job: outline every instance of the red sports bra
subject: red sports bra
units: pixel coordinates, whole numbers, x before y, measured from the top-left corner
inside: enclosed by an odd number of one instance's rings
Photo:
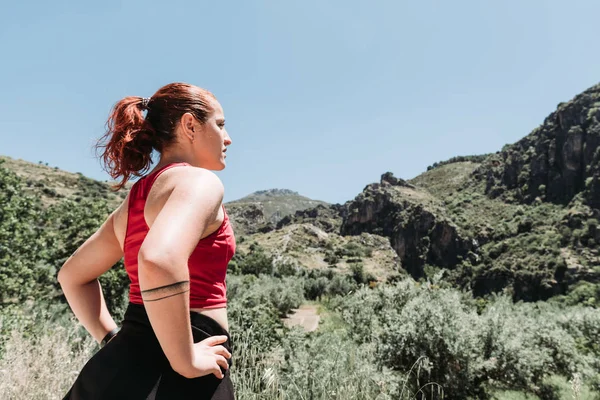
[[[216,308],[223,307],[227,304],[225,279],[228,264],[234,254],[236,247],[235,237],[228,216],[223,206],[224,220],[220,227],[213,233],[199,241],[188,261],[190,280],[190,308]],[[140,179],[133,185],[130,191],[128,215],[126,235],[124,243],[124,261],[126,270],[130,279],[130,302],[137,304],[143,304],[138,281],[138,253],[149,229],[144,217],[144,210],[146,199],[154,182],[161,173],[167,169],[182,165],[190,165],[187,163],[182,162],[168,164],[155,172]]]

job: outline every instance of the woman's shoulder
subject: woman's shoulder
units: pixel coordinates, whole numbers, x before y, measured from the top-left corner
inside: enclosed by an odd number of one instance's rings
[[[163,185],[169,187],[170,189],[181,188],[203,188],[203,187],[215,189],[223,186],[222,182],[216,173],[207,169],[188,165],[177,168],[170,168],[162,173],[156,180],[153,186],[156,185]]]
[[[182,167],[168,169],[157,178],[150,190],[147,198],[147,202],[151,208],[157,205],[159,209],[166,204],[167,200],[174,203],[182,206],[202,203],[211,208],[221,203],[224,195],[224,187],[220,179],[214,172],[207,169],[187,165]]]

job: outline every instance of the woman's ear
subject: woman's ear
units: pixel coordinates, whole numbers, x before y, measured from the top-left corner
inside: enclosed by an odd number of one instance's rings
[[[192,140],[194,136],[195,132],[195,124],[196,120],[194,116],[190,113],[184,113],[181,118],[180,122],[181,128],[185,136]]]

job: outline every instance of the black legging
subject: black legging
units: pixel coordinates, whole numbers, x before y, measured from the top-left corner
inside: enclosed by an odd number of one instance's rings
[[[189,380],[174,371],[165,356],[151,327],[144,306],[130,303],[125,314],[121,330],[116,337],[94,355],[86,364],[64,399],[77,400],[106,399],[119,399],[138,400],[153,399],[160,400],[193,399],[234,400],[234,392],[229,370],[224,370],[224,378],[220,379],[212,374]],[[212,318],[196,313],[191,313],[191,320],[194,342],[196,343],[210,336],[227,335],[229,339],[222,345],[231,353],[231,339],[229,333],[225,330]],[[231,358],[227,362],[232,365]]]

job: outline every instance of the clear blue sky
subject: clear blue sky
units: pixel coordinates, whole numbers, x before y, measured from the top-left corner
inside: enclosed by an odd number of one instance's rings
[[[315,199],[341,203],[351,199],[387,170],[406,180],[422,173],[429,164],[455,156],[492,152],[525,136],[562,102],[600,81],[600,53],[598,45],[598,20],[600,1],[585,1],[343,1],[122,1],[70,2],[58,1],[3,1],[0,6],[0,154],[55,166],[102,180],[109,178],[94,155],[91,146],[101,135],[110,106],[125,95],[149,96],[163,84],[181,80],[212,90],[223,105],[233,143],[228,152],[228,168],[220,173],[228,202],[260,189],[288,188]]]

